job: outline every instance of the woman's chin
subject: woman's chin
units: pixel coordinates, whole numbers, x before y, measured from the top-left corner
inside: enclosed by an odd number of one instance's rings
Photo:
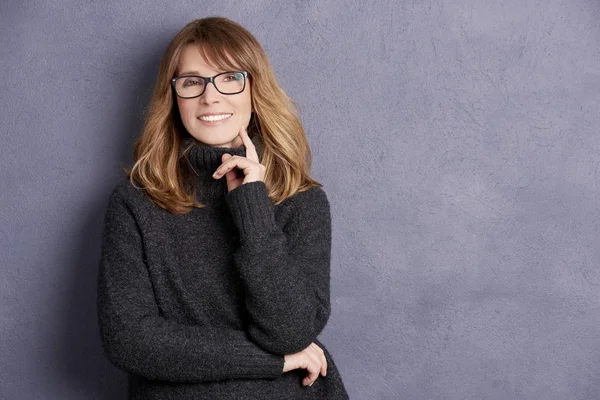
[[[238,135],[232,137],[230,133],[221,135],[214,132],[211,133],[203,132],[201,133],[193,133],[192,135],[197,141],[201,143],[212,147],[233,148],[238,148],[242,146],[243,142],[240,136]],[[219,138],[224,138],[224,140],[219,140]]]

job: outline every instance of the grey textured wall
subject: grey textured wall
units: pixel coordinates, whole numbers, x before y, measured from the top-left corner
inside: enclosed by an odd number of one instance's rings
[[[314,176],[325,185],[333,211],[332,317],[321,338],[334,355],[352,399],[600,399],[600,234],[599,199],[600,3],[589,0],[447,0],[356,2],[328,1],[148,1],[120,3],[24,0],[0,3],[0,112],[1,140],[0,233],[0,399],[125,399],[125,375],[106,361],[100,347],[95,314],[95,286],[102,220],[109,192],[131,157],[131,147],[153,84],[160,56],[173,35],[189,20],[208,15],[225,15],[245,25],[264,44],[282,86],[298,102],[314,155]]]

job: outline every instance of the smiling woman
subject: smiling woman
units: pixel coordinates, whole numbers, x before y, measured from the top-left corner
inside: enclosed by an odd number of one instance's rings
[[[252,112],[251,85],[246,88],[246,71],[240,72],[223,72],[211,67],[202,55],[199,44],[189,44],[183,49],[176,71],[183,71],[178,78],[173,79],[177,95],[177,103],[181,119],[187,131],[198,141],[205,144],[218,147],[238,147],[242,144],[238,132],[240,128],[248,126]]]
[[[317,338],[326,325],[330,314],[331,217],[329,201],[321,185],[310,177],[311,152],[292,102],[277,84],[263,48],[247,30],[229,19],[213,17],[192,21],[177,34],[164,54],[146,120],[134,150],[134,165],[112,191],[106,213],[98,281],[98,315],[102,344],[110,362],[129,373],[129,399],[348,399],[348,395],[331,355]]]

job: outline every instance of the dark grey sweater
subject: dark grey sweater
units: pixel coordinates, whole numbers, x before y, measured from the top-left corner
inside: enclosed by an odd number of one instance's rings
[[[102,344],[110,362],[129,373],[129,399],[261,399],[348,399],[347,394],[332,357],[316,338],[323,329],[330,314],[330,284],[331,219],[328,200],[324,191],[317,187],[295,195],[276,206],[269,200],[264,182],[253,182],[242,185],[228,193],[225,177],[215,181],[211,175],[221,163],[221,154],[245,155],[245,148],[214,148],[196,143],[188,156],[198,188],[198,199],[209,206],[181,215],[174,215],[155,205],[125,178],[116,185],[110,197],[106,213],[98,281],[98,315]],[[296,370],[283,374],[284,355],[297,352],[307,347],[313,341],[325,350],[328,366],[327,376],[318,378],[312,387],[303,387],[301,382],[306,370]]]

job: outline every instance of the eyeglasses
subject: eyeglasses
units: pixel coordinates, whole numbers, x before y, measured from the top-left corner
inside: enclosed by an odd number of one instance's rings
[[[171,84],[178,97],[186,99],[194,98],[201,96],[205,91],[208,83],[212,82],[217,91],[225,95],[231,95],[240,93],[245,90],[246,83],[246,79],[249,74],[247,71],[231,71],[218,74],[212,77],[205,77],[189,75],[171,78]]]

